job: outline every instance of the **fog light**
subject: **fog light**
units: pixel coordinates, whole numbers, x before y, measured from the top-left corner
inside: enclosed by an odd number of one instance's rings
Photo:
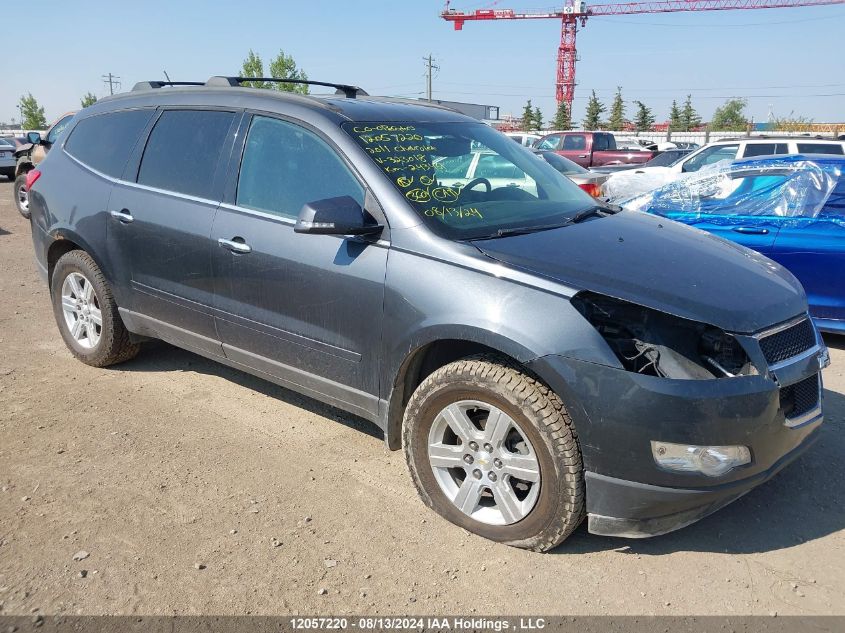
[[[736,467],[750,463],[751,459],[749,448],[742,446],[706,446],[684,445],[662,442],[652,441],[651,446],[654,459],[659,466],[667,470],[683,472],[699,472],[705,475],[713,477],[723,475]]]

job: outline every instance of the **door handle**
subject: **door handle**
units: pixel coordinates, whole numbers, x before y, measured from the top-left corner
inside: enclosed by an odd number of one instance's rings
[[[121,222],[126,224],[130,223],[134,221],[134,219],[130,212],[126,208],[120,211],[114,210],[109,211],[110,215]]]
[[[754,234],[765,235],[769,233],[769,229],[753,227],[739,226],[732,229],[734,231],[743,234]]]
[[[235,253],[242,254],[250,253],[252,249],[249,245],[244,242],[242,238],[236,237],[231,240],[220,238],[218,241],[219,245]]]
[[[581,154],[576,157],[580,158],[587,158],[588,156],[588,154]]]

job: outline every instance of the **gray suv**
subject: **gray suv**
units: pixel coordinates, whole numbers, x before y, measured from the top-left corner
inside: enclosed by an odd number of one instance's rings
[[[532,153],[489,127],[443,107],[371,96],[354,86],[338,85],[334,95],[306,96],[241,87],[239,78],[215,77],[200,85],[174,86],[150,81],[84,110],[29,180],[35,258],[50,288],[57,325],[72,355],[98,368],[132,359],[145,339],[160,339],[295,390],[378,424],[390,449],[403,448],[414,484],[424,502],[449,521],[487,538],[542,552],[562,542],[586,516],[592,533],[636,537],[661,534],[698,520],[768,479],[809,446],[822,422],[821,370],[828,362],[827,350],[807,314],[805,293],[790,272],[755,252],[671,221],[602,205]],[[469,182],[453,182],[473,160],[486,163]]]

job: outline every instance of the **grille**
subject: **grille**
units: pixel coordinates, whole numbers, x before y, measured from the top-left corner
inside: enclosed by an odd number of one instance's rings
[[[816,343],[815,332],[810,319],[805,319],[790,327],[760,339],[760,344],[765,358],[770,365],[784,361],[812,348]]]
[[[786,418],[790,419],[798,417],[814,409],[818,405],[819,395],[819,384],[818,373],[797,383],[782,388],[780,392],[780,404]]]

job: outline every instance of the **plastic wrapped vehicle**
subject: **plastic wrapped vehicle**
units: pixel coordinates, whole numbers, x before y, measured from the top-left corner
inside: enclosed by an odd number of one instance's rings
[[[704,230],[748,247],[766,255],[783,265],[799,278],[807,292],[811,313],[821,330],[845,332],[845,228],[845,157],[817,155],[794,155],[739,161],[706,170],[622,202],[624,208],[660,215]]]

